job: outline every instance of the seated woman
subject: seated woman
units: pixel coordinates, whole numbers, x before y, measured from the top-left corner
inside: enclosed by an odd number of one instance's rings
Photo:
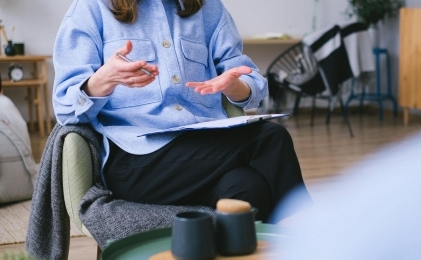
[[[59,125],[88,124],[102,136],[102,182],[112,193],[114,199],[135,203],[165,205],[200,205],[215,208],[217,201],[222,198],[233,198],[247,201],[260,210],[256,218],[267,222],[273,209],[289,191],[304,184],[299,164],[290,135],[282,125],[268,121],[230,128],[149,134],[159,129],[164,129],[228,117],[223,105],[224,98],[236,106],[246,109],[255,108],[267,94],[267,82],[249,58],[243,54],[241,38],[230,15],[219,0],[94,0],[90,1],[74,1],[61,24],[56,40],[54,52],[55,81],[53,95],[53,106]],[[134,62],[127,62],[116,54],[120,53]]]

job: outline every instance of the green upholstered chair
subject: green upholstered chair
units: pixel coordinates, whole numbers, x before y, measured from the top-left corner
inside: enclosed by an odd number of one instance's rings
[[[92,185],[93,183],[93,176],[91,155],[88,144],[84,138],[75,133],[69,133],[65,138],[63,148],[62,169],[63,167],[63,190],[65,205],[70,219],[78,228],[81,232],[90,237],[93,237],[82,223],[78,215],[79,204],[82,198]],[[229,117],[233,117],[245,115],[244,109],[232,105],[226,98],[222,98],[223,105]],[[100,251],[98,246],[98,257]]]

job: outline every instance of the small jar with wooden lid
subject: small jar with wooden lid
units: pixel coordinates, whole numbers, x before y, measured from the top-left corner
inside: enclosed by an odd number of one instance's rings
[[[228,255],[230,256],[250,254],[254,252],[257,246],[257,241],[255,225],[255,216],[257,212],[257,209],[252,207],[249,202],[233,199],[222,199],[217,202],[215,217],[216,238],[217,250],[220,255]]]

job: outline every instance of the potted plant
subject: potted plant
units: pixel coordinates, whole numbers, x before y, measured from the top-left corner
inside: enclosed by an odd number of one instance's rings
[[[356,16],[358,20],[366,24],[370,27],[376,27],[379,22],[384,19],[390,17],[394,17],[399,11],[399,9],[405,5],[405,0],[348,0],[349,6],[347,12],[348,16],[352,17]]]
[[[397,15],[401,7],[405,6],[405,0],[348,0],[349,5],[346,14],[350,17],[356,17],[358,21],[365,23],[368,27],[370,32],[373,43],[373,47],[378,47],[379,37],[377,29],[379,22],[387,18],[393,17]]]

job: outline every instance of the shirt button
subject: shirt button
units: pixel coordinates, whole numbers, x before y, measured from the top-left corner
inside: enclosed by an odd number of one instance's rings
[[[180,105],[174,105],[174,107],[173,108],[178,111],[180,111],[184,108]]]
[[[78,103],[80,106],[84,106],[86,102],[86,99],[84,97],[80,97],[79,101],[78,99]]]
[[[179,79],[181,78],[175,75],[173,75],[171,79],[172,79],[172,82],[176,84],[180,83],[181,80]]]
[[[169,40],[166,40],[162,41],[162,46],[165,48],[169,48],[171,46],[171,42]]]

